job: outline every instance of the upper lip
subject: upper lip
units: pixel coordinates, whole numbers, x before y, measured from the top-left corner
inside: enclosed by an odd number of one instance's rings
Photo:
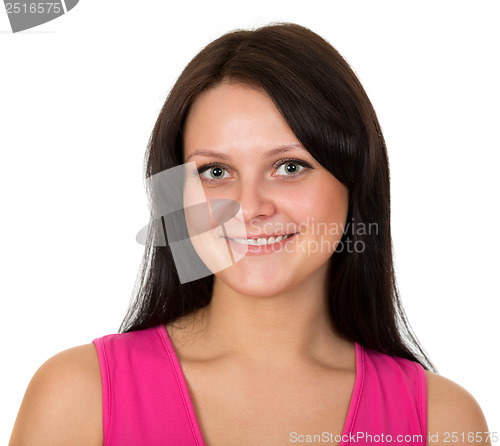
[[[235,239],[254,239],[265,238],[283,236],[296,234],[294,233],[283,233],[279,234],[275,233],[269,233],[271,234],[267,234],[247,235],[243,236],[229,235],[226,237],[230,238]]]

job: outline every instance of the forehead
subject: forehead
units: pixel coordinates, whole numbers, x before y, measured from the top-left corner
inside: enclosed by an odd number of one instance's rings
[[[204,91],[195,99],[187,115],[183,131],[183,144],[185,157],[195,150],[239,150],[266,150],[271,146],[279,146],[293,144],[298,144],[298,140],[268,94],[261,88],[241,84],[227,83],[221,83],[216,86]]]

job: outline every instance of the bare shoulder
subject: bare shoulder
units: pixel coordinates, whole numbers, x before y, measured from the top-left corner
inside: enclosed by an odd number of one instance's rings
[[[428,446],[446,445],[453,444],[457,446],[464,445],[491,445],[491,441],[487,436],[488,428],[484,415],[479,405],[473,396],[465,389],[453,381],[433,372],[426,371],[428,403],[428,431],[432,440],[428,442]]]
[[[82,445],[103,446],[102,425],[102,392],[100,370],[96,348],[92,342],[65,350],[53,356],[40,366],[29,383],[19,410],[8,446],[41,445]]]

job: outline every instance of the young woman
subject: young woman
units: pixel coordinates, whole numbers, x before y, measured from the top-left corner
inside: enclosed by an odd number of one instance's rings
[[[312,31],[294,24],[280,24],[226,34],[207,46],[189,63],[174,86],[158,118],[148,147],[146,176],[182,179],[163,196],[167,201],[179,194],[184,210],[185,226],[193,244],[173,245],[182,239],[174,231],[168,215],[152,215],[151,229],[157,219],[165,224],[166,238],[161,240],[161,232],[149,232],[138,294],[118,332],[57,354],[41,366],[29,385],[12,434],[11,445],[207,445],[364,444],[377,443],[412,444],[490,444],[484,417],[474,398],[460,386],[438,374],[413,335],[399,301],[393,267],[390,228],[389,171],[385,144],[373,107],[354,73],[335,49]],[[206,206],[206,219],[212,218],[217,200],[237,203],[240,210],[225,221],[211,224],[206,239],[191,230],[205,215],[189,211],[197,205]],[[195,252],[198,264],[178,261],[178,254]],[[199,274],[199,263],[206,265],[207,275]],[[181,166],[183,174],[176,178],[172,172]],[[223,260],[217,267],[211,260]],[[181,279],[196,271],[189,280]]]

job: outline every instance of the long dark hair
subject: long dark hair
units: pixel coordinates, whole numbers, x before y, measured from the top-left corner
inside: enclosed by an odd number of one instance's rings
[[[374,350],[419,362],[427,370],[436,370],[413,333],[405,315],[399,296],[393,264],[390,224],[390,196],[389,169],[385,142],[373,107],[358,79],[342,56],[325,40],[307,28],[295,24],[281,23],[250,30],[238,30],[226,34],[206,46],[186,67],[171,90],[158,118],[149,141],[145,159],[146,178],[183,163],[182,128],[189,108],[200,92],[227,80],[258,86],[266,91],[298,139],[317,161],[349,188],[349,205],[347,223],[340,246],[356,246],[364,249],[335,251],[331,263],[328,299],[331,321],[342,336]],[[119,329],[123,333],[168,323],[210,304],[214,275],[183,284],[179,281],[170,247],[146,245],[135,297]]]

